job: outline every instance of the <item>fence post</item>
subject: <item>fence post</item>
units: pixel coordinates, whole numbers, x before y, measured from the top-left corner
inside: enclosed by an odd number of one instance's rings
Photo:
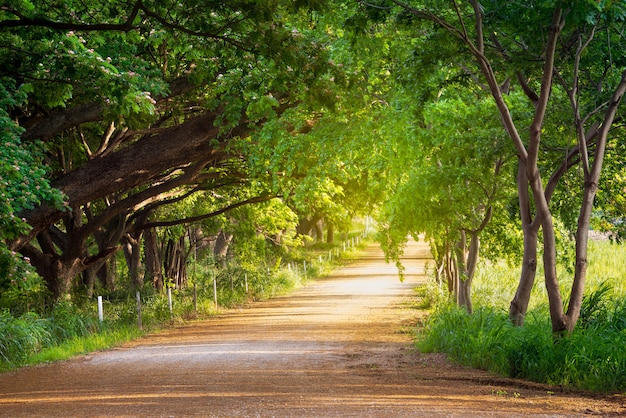
[[[193,297],[194,311],[198,312],[197,311],[197,286],[194,280],[193,289]]]
[[[218,306],[217,287],[217,285],[216,276],[214,276],[213,279],[213,285],[214,301],[215,307],[217,310]]]
[[[140,293],[138,290],[136,293],[137,306],[138,320],[138,328],[141,329],[142,329],[142,322],[141,303],[141,298]]]
[[[98,313],[99,321],[102,322],[103,322],[103,303],[102,296],[98,296],[97,299],[98,309]]]
[[[173,316],[172,298],[172,294],[171,289],[169,286],[167,289],[168,305],[170,313],[170,318],[174,317]]]

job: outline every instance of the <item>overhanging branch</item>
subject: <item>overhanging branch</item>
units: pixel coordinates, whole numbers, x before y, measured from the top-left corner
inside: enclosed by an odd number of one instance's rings
[[[137,227],[139,229],[147,229],[157,227],[165,227],[193,223],[214,217],[229,211],[248,204],[261,203],[279,197],[276,195],[262,195],[232,204],[213,212],[205,214],[172,221],[160,221],[148,223]]]

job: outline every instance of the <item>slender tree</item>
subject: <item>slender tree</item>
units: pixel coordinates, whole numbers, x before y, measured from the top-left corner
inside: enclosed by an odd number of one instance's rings
[[[410,2],[392,1],[384,4],[402,15],[422,21],[428,21],[458,41],[473,59],[477,74],[466,64],[468,75],[480,74],[480,81],[486,85],[494,99],[504,126],[518,154],[519,166],[517,178],[520,212],[524,237],[524,253],[519,287],[510,307],[510,318],[517,324],[523,323],[536,273],[539,232],[543,239],[543,262],[553,331],[557,333],[573,329],[579,316],[586,274],[588,233],[595,195],[598,188],[606,147],[626,85],[626,72],[623,61],[613,53],[624,41],[619,28],[626,15],[620,2],[544,2],[540,4],[485,2]],[[578,205],[578,221],[575,229],[576,253],[573,282],[565,309],[556,271],[557,258],[553,206],[554,193],[565,174],[574,166],[580,169],[579,183],[582,193]],[[569,143],[561,144],[562,161],[549,172],[541,159],[546,152],[544,136],[548,112],[563,108],[563,98],[569,107],[569,116],[561,119],[560,125],[573,131]],[[514,85],[526,95],[533,117],[529,124],[516,120],[505,93]]]

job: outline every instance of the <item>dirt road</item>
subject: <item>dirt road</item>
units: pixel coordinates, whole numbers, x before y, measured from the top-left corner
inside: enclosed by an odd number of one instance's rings
[[[244,309],[227,312],[219,318],[165,331],[115,349],[67,361],[0,374],[0,417],[37,416],[139,416],[162,417],[196,416],[243,417],[365,417],[545,416],[626,415],[625,397],[595,397],[564,393],[540,385],[500,378],[487,373],[450,365],[442,356],[416,353],[411,347],[410,329],[420,312],[408,308],[414,298],[413,288],[426,279],[422,276],[426,248],[415,245],[410,248],[407,279],[402,283],[398,280],[394,266],[385,264],[380,251],[372,246],[366,258],[302,289],[291,296],[254,304]]]

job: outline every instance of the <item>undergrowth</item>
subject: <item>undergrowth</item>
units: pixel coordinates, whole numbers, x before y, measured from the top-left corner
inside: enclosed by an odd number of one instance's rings
[[[504,375],[546,383],[564,388],[590,390],[601,392],[626,392],[626,302],[624,290],[624,270],[610,270],[596,258],[595,269],[590,264],[588,285],[577,327],[571,335],[559,336],[552,335],[547,302],[539,284],[534,291],[534,302],[523,327],[514,327],[508,318],[508,307],[511,281],[508,277],[515,275],[499,265],[491,271],[483,271],[479,279],[483,281],[476,287],[474,300],[476,308],[470,316],[464,309],[448,303],[439,303],[423,329],[416,343],[421,350],[427,352],[444,352],[452,360],[471,367],[488,370]],[[617,256],[614,248],[608,248],[609,243],[594,243],[594,257],[601,257],[601,253],[614,255],[610,263],[617,269],[623,269],[625,256],[621,253]],[[480,289],[489,289],[481,294]],[[482,266],[486,270],[492,266]]]
[[[50,310],[42,312],[26,312],[17,315],[6,308],[0,308],[0,371],[12,369],[26,365],[66,359],[76,355],[108,348],[175,323],[212,316],[225,309],[252,301],[265,299],[284,294],[304,285],[308,280],[326,275],[335,267],[358,255],[358,248],[353,247],[332,257],[325,256],[333,247],[326,245],[317,245],[310,248],[292,263],[286,265],[264,266],[234,264],[218,269],[213,268],[196,271],[186,289],[171,289],[172,301],[171,306],[166,292],[159,293],[149,286],[141,290],[141,328],[139,328],[138,306],[135,294],[114,292],[103,298],[104,321],[99,320],[96,298],[78,298],[59,302]],[[216,306],[213,282],[214,277],[216,281],[218,306]]]

